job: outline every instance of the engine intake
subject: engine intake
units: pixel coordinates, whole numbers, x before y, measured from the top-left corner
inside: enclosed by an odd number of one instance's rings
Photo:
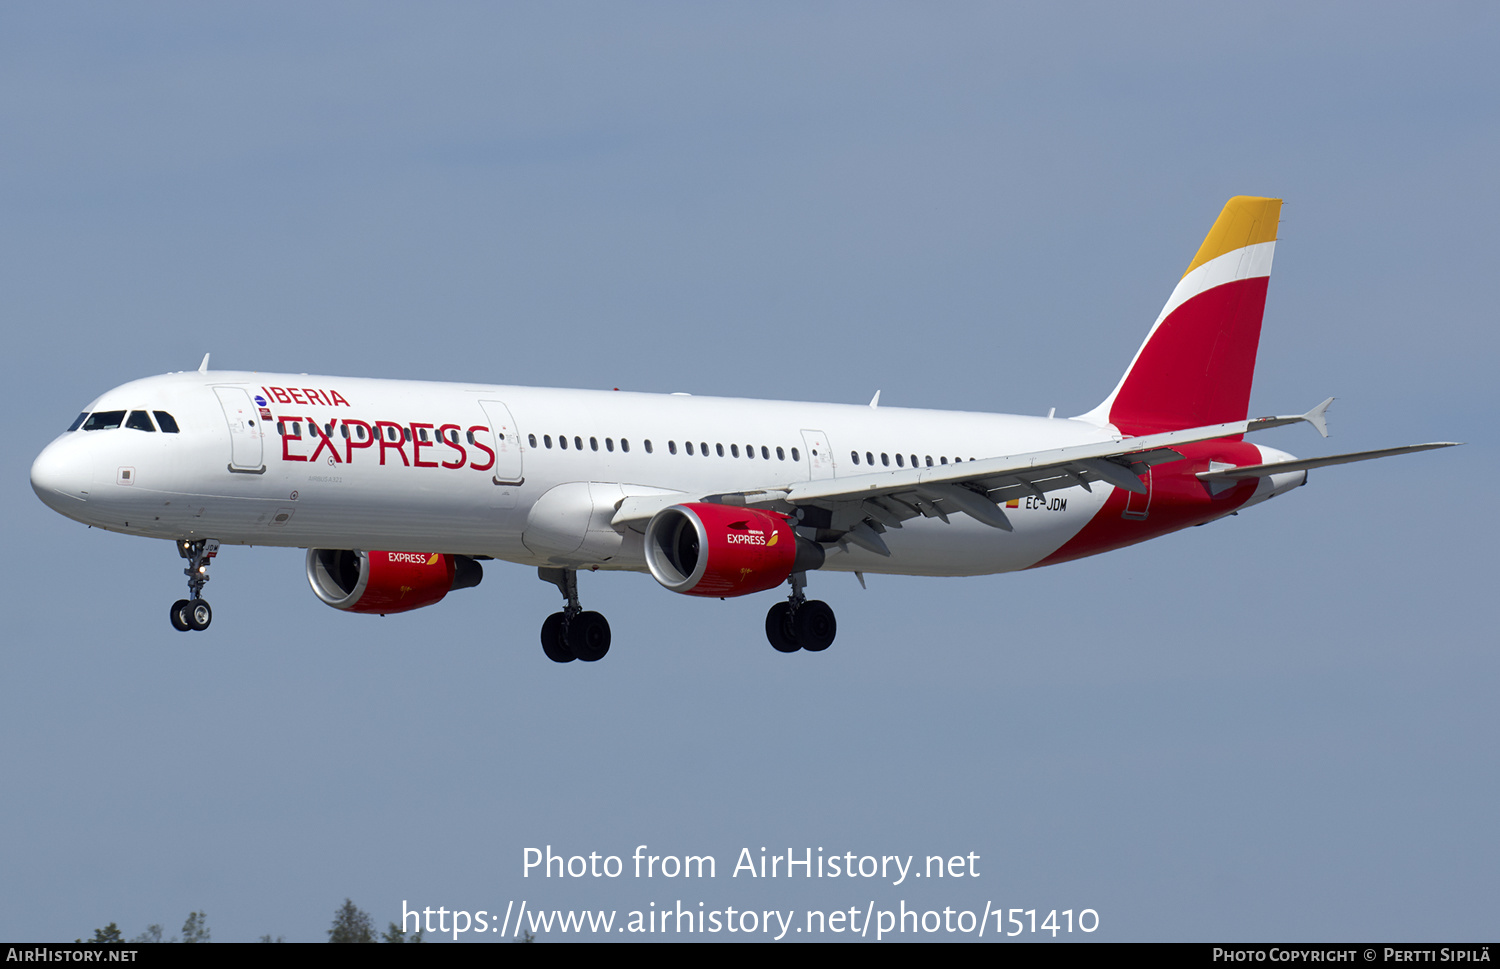
[[[479,585],[483,574],[481,564],[468,556],[427,553],[309,549],[306,560],[306,574],[313,591],[321,601],[336,608],[352,612],[386,614],[408,611],[437,603],[450,591]]]
[[[683,594],[718,597],[740,596],[773,588],[787,579],[792,572],[821,568],[824,558],[822,547],[798,536],[781,514],[738,506],[688,502],[661,510],[648,523],[644,542],[647,564],[654,578],[667,589]]]

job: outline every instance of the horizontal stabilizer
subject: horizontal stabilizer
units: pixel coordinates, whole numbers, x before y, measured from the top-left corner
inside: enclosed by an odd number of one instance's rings
[[[1204,481],[1255,478],[1289,472],[1310,470],[1317,468],[1454,446],[1458,446],[1462,442],[1436,442],[1422,444],[1320,457],[1200,472],[1195,477]]]

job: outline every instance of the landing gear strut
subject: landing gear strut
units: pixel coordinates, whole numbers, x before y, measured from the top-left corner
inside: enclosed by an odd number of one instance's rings
[[[793,590],[786,602],[777,603],[769,611],[766,618],[766,635],[772,646],[779,651],[788,653],[803,649],[815,652],[826,650],[836,637],[836,621],[833,610],[824,602],[805,598],[806,572],[794,572],[789,578]]]
[[[578,597],[576,569],[542,567],[537,570],[542,580],[556,585],[566,600],[563,611],[550,615],[541,628],[541,641],[544,652],[554,662],[565,663],[576,659],[591,663],[603,658],[608,652],[611,641],[611,630],[603,614],[583,610]]]
[[[177,600],[171,607],[170,617],[173,627],[179,631],[201,631],[207,629],[212,619],[212,610],[208,602],[202,598],[202,589],[209,580],[208,569],[209,561],[217,555],[220,545],[219,540],[205,539],[193,540],[178,540],[177,545],[180,556],[190,562],[184,573],[188,578],[190,598]]]

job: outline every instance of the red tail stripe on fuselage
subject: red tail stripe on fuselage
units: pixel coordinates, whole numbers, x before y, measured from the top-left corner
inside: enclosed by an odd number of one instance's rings
[[[1211,461],[1240,466],[1258,463],[1262,460],[1258,447],[1239,441],[1223,439],[1175,447],[1184,455],[1182,460],[1162,464],[1152,468],[1150,500],[1143,518],[1125,517],[1129,501],[1142,499],[1116,487],[1101,507],[1077,534],[1056,551],[1032,567],[1039,567],[1077,559],[1130,545],[1221,517],[1243,506],[1256,492],[1259,479],[1248,479],[1216,494],[1195,477],[1196,472],[1209,470]]]

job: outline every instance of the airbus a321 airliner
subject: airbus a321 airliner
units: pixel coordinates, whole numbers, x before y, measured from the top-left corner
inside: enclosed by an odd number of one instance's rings
[[[612,634],[605,617],[580,605],[576,575],[581,568],[646,571],[673,593],[736,597],[789,584],[790,594],[766,614],[766,637],[781,652],[825,650],[835,638],[835,616],[825,603],[805,597],[808,572],[823,570],[941,576],[998,573],[1066,562],[1218,519],[1298,487],[1313,468],[1450,445],[1433,443],[1307,459],[1243,441],[1245,433],[1305,420],[1326,436],[1326,401],[1301,415],[1248,418],[1248,405],[1281,203],[1278,199],[1238,197],[1228,201],[1118,385],[1094,410],[1069,419],[910,409],[867,406],[239,372],[196,370],[133,381],[99,396],[33,463],[31,485],[45,503],[68,518],[100,528],[177,542],[191,594],[170,606],[171,623],[180,631],[207,629],[213,614],[202,594],[210,561],[224,544],[306,547],[306,578],[323,603],[349,612],[387,614],[428,606],[481,580],[483,559],[532,565],[567,601],[541,625],[542,648],[553,661],[597,661],[608,651]]]

